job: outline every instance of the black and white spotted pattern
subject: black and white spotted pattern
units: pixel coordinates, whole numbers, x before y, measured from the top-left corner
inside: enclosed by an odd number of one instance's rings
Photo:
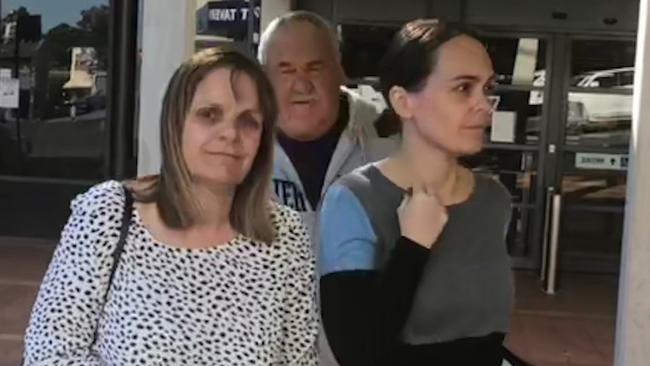
[[[270,245],[253,241],[240,235],[227,245],[205,249],[180,249],[154,240],[134,210],[128,239],[104,308],[102,302],[112,260],[110,256],[117,241],[125,196],[119,182],[109,181],[96,186],[72,202],[72,213],[42,284],[33,311],[25,342],[25,365],[313,365],[317,364],[316,345],[318,321],[315,299],[314,261],[306,232],[297,213],[281,206],[274,206],[273,220],[278,231],[277,240]],[[91,346],[96,328],[98,336],[95,346]]]

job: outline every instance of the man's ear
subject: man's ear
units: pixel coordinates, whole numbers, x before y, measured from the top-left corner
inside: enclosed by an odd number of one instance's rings
[[[390,105],[398,116],[404,121],[412,119],[413,115],[411,103],[408,93],[403,87],[399,86],[393,86],[389,91],[389,101]]]
[[[346,85],[348,80],[343,67],[342,66],[340,62],[337,62],[335,68],[335,74],[334,76],[338,82],[338,85]]]

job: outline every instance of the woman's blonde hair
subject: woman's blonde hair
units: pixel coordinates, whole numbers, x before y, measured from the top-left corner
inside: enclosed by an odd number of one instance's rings
[[[250,77],[256,85],[259,103],[263,118],[260,145],[250,170],[241,184],[237,186],[230,213],[230,223],[235,230],[250,238],[268,243],[272,241],[275,235],[270,215],[270,187],[272,171],[274,144],[274,132],[278,111],[272,85],[258,64],[237,51],[229,48],[221,47],[202,50],[178,67],[168,85],[163,101],[160,121],[161,127],[161,146],[162,164],[160,174],[141,178],[133,182],[131,186],[136,200],[143,202],[155,202],[162,220],[170,228],[182,229],[193,225],[200,210],[200,204],[193,195],[192,178],[182,152],[182,136],[185,120],[198,85],[210,72],[223,68],[231,69],[231,83],[229,87],[234,88],[233,79],[242,73]],[[233,89],[233,95],[238,96],[237,91]]]

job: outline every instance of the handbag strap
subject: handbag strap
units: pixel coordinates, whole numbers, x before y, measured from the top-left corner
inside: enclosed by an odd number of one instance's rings
[[[103,298],[102,309],[105,305],[107,300],[107,296],[112,284],[113,278],[122,253],[127,239],[132,216],[133,206],[133,197],[131,193],[125,185],[122,185],[125,199],[123,213],[121,222],[120,233],[117,244],[112,254],[113,262],[110,271],[109,279]],[[90,348],[94,346],[97,340],[97,328],[95,330]],[[19,364],[24,365],[24,357]]]
[[[100,318],[106,304],[109,292],[111,288],[115,273],[125,246],[130,226],[133,210],[133,197],[128,188],[124,185],[122,185],[125,200],[124,201],[124,205],[120,229],[120,232],[116,246],[113,251],[112,256],[113,260],[110,271],[109,278],[106,288],[103,295],[102,310],[100,313]],[[90,347],[92,349],[97,340],[99,327],[97,323]]]
[[[113,261],[111,267],[109,278],[103,298],[103,304],[107,302],[108,293],[112,285],[115,273],[125,246],[130,226],[133,209],[133,197],[128,188],[124,185],[122,185],[125,199],[119,237],[117,244],[112,254]]]

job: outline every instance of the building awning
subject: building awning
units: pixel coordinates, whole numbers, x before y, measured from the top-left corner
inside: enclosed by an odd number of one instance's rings
[[[71,76],[70,80],[63,85],[63,89],[89,89],[93,87],[93,83],[92,79],[88,73],[81,71],[75,71]]]

